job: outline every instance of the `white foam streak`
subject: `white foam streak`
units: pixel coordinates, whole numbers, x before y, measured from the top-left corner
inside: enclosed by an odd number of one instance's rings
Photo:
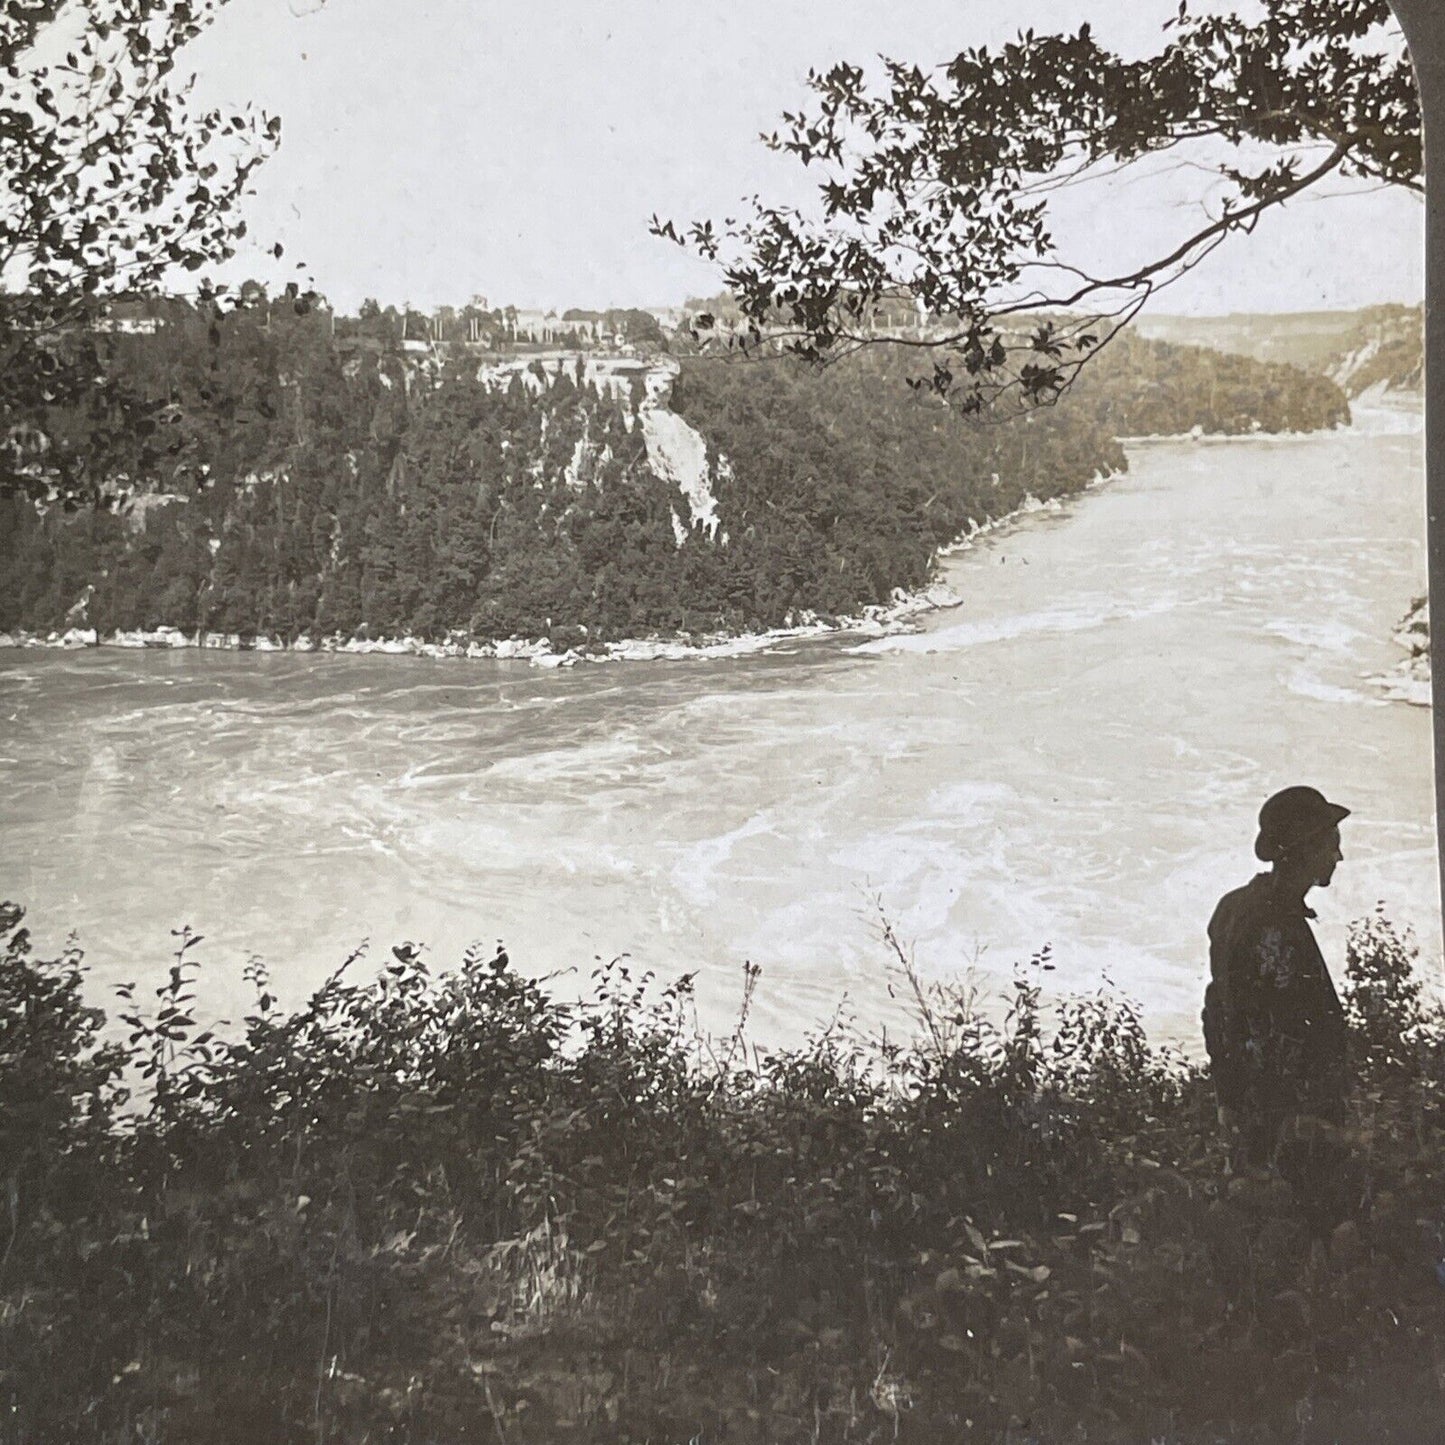
[[[861,654],[905,653],[922,654],[958,652],[981,646],[1037,635],[1064,634],[1090,630],[1114,623],[1138,620],[1169,611],[1176,604],[1168,598],[1132,605],[1101,600],[1087,605],[1064,606],[963,624],[923,633],[884,638],[854,646],[849,651]]]

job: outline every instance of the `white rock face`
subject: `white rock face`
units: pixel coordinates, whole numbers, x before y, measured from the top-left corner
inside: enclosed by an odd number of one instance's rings
[[[1429,708],[1432,704],[1432,688],[1428,657],[1412,659],[1399,665],[1393,672],[1377,679],[1383,689],[1384,695],[1388,700],[1404,702],[1414,706]]]
[[[550,654],[550,644],[544,639],[531,639],[511,638],[498,640],[495,644],[493,656],[502,659],[534,659]]]
[[[1052,497],[1042,501],[1031,493],[1026,493],[1023,501],[1017,509],[1017,514],[1030,514],[1043,511],[1058,512],[1062,510],[1062,504],[1057,497]]]
[[[139,629],[127,631],[118,630],[104,641],[106,645],[124,648],[159,647],[184,648],[191,645],[190,638],[178,629],[170,626],[162,626],[150,631]]]
[[[660,406],[649,406],[642,409],[642,424],[649,465],[657,476],[678,486],[689,504],[691,526],[702,524],[710,535],[715,535],[719,524],[716,499],[712,492],[707,457],[707,448],[705,440],[678,415]]]
[[[1347,354],[1329,373],[1331,380],[1348,394],[1352,380],[1380,352],[1382,342],[1379,337],[1368,339],[1363,346]]]
[[[563,479],[569,490],[575,491],[584,490],[588,484],[583,469],[593,460],[589,434],[590,427],[584,418],[584,433],[575,443],[572,456],[568,464],[564,469]]]

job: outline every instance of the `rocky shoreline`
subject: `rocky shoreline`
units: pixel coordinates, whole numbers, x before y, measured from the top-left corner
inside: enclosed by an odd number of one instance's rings
[[[1392,640],[1406,651],[1407,656],[1387,672],[1370,678],[1382,689],[1387,700],[1404,702],[1415,706],[1430,707],[1432,703],[1429,608],[1428,597],[1418,597],[1412,601],[1410,609],[1392,634]]]
[[[586,662],[682,660],[739,656],[765,651],[781,643],[835,635],[877,636],[901,629],[926,612],[960,606],[963,599],[941,583],[916,592],[895,591],[890,604],[869,606],[856,616],[825,618],[805,611],[790,625],[755,633],[682,634],[620,640],[558,650],[549,639],[516,638],[479,640],[465,633],[453,633],[440,643],[410,636],[374,639],[303,635],[290,641],[270,636],[215,632],[187,633],[173,626],[119,631],[98,636],[95,629],[79,628],[39,635],[21,630],[0,634],[0,648],[78,650],[99,647],[139,650],[209,650],[411,656],[435,659],[515,660],[553,669]]]

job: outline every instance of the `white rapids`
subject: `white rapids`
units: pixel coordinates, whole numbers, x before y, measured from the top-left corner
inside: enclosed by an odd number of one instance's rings
[[[41,947],[79,930],[99,1002],[117,981],[159,977],[177,926],[205,933],[207,1007],[236,1018],[247,955],[264,955],[285,998],[295,1002],[359,942],[427,941],[438,963],[502,937],[519,966],[584,981],[595,957],[626,952],[665,979],[696,968],[703,1024],[727,1028],[746,959],[764,969],[753,1021],[761,1038],[788,1039],[847,1004],[868,1027],[899,1019],[876,926],[880,903],[928,975],[973,972],[995,996],[1034,950],[1052,943],[1056,988],[1091,989],[1105,976],[1140,999],[1156,1035],[1193,1040],[1205,968],[1203,927],[1217,895],[1251,875],[1254,811],[1271,790],[1306,781],[1353,808],[1335,886],[1317,898],[1326,955],[1339,964],[1345,925],[1380,901],[1419,934],[1433,981],[1440,977],[1430,711],[1390,700],[1377,682],[1402,656],[1390,635],[1424,585],[1424,501],[1418,412],[1397,404],[1346,432],[1306,437],[1136,444],[1130,472],[1055,512],[1042,510],[946,559],[942,574],[964,605],[924,615],[906,635],[780,637],[753,654],[552,670],[517,661],[151,650],[0,651],[1,892],[27,905]],[[682,476],[700,477],[686,437],[650,411]],[[695,485],[693,521],[710,515]]]

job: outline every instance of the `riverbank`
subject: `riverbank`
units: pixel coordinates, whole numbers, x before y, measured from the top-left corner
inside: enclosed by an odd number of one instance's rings
[[[417,637],[371,638],[302,635],[291,640],[275,636],[215,632],[187,633],[173,626],[117,631],[100,637],[94,628],[75,628],[41,634],[20,630],[0,634],[0,648],[42,648],[77,650],[99,646],[126,649],[184,649],[403,656],[445,659],[524,661],[543,668],[571,667],[580,663],[709,660],[755,655],[786,644],[832,636],[873,638],[908,630],[928,613],[960,607],[965,600],[945,584],[936,581],[917,591],[895,589],[889,603],[866,606],[859,614],[829,617],[804,609],[786,626],[757,632],[688,634],[581,643],[560,648],[549,638],[481,639],[456,631],[440,642]],[[1061,512],[1063,504],[1056,497],[1043,501],[1029,494],[1018,508],[978,525],[935,553],[937,559],[954,556],[1036,514]],[[1089,491],[1109,480],[1097,474]]]
[[[1387,699],[1425,708],[1432,706],[1429,605],[1428,598],[1422,596],[1414,600],[1409,611],[1394,632],[1392,640],[1408,654],[1387,672],[1370,678],[1380,688]]]
[[[21,631],[0,635],[0,648],[46,648],[72,650],[100,647],[127,649],[181,649],[403,656],[442,659],[523,661],[546,668],[569,667],[585,662],[670,661],[748,656],[790,642],[835,635],[879,636],[902,628],[927,612],[961,606],[963,599],[939,583],[917,593],[897,591],[889,604],[865,608],[859,616],[824,619],[805,611],[796,624],[757,633],[682,635],[594,643],[558,649],[550,639],[513,638],[479,641],[467,634],[455,634],[440,642],[409,636],[390,638],[301,637],[294,639],[209,632],[189,635],[171,626],[115,632],[98,638],[94,629],[75,628],[42,636]]]
[[[921,981],[898,949],[897,990],[915,1006],[912,1031],[881,1041],[836,1020],[793,1051],[754,1051],[746,1026],[759,982],[750,970],[732,1035],[707,1039],[692,1024],[690,976],[633,977],[624,959],[596,970],[587,997],[567,1005],[519,974],[503,952],[473,951],[456,971],[426,968],[415,945],[397,945],[370,982],[353,959],[292,1014],[279,1009],[260,966],[241,1033],[217,1038],[197,1020],[191,989],[204,949],[184,932],[167,982],[123,996],[128,1040],[99,1050],[101,1020],[82,1001],[79,956],[34,957],[17,909],[0,910],[0,1133],[12,1201],[0,1294],[0,1383],[10,1440],[236,1444],[295,1439],[572,1445],[705,1439],[715,1445],[885,1445],[898,1439],[1002,1445],[1023,1441],[1415,1445],[1437,1427],[1445,1297],[1438,1268],[1445,1144],[1439,1107],[1445,1023],[1411,985],[1408,942],[1377,917],[1357,926],[1343,991],[1358,1084],[1343,1133],[1338,1211],[1309,1230],[1316,1194],[1296,1199],[1280,1177],[1230,1174],[1206,1075],[1145,1041],[1136,1008],[1107,992],[1041,1008],[1036,967],[1020,971],[1002,1027],[988,1024],[963,986]]]

